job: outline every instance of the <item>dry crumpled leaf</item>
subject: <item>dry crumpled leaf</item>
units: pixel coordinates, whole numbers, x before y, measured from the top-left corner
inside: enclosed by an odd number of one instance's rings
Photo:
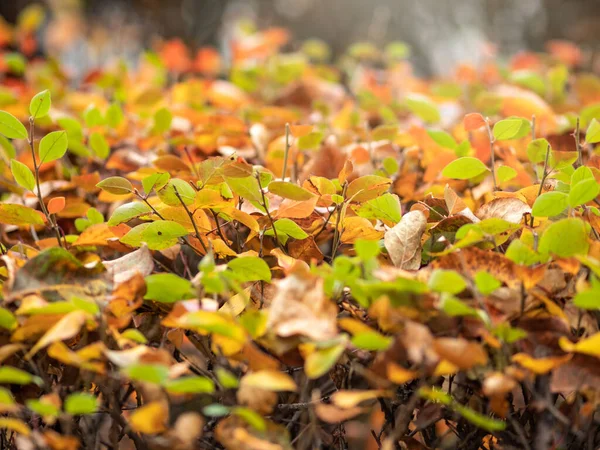
[[[323,290],[324,279],[311,275],[303,266],[299,266],[297,270],[284,279],[277,282],[277,290],[270,307],[266,328],[279,336],[288,337],[295,335],[302,335],[315,340],[323,340],[332,339],[337,333],[336,317],[338,312],[335,304],[325,297]]]
[[[148,249],[147,245],[144,244],[142,247],[115,260],[102,262],[107,270],[108,274],[112,276],[115,285],[119,285],[130,280],[136,273],[140,273],[144,277],[151,274],[154,268],[154,264],[151,253]]]
[[[402,269],[409,270],[418,270],[421,263],[421,238],[426,228],[427,223],[425,215],[420,211],[411,211],[404,215],[399,223],[385,233],[384,242],[386,248],[394,265]]]
[[[477,365],[484,365],[488,362],[488,357],[487,353],[479,343],[466,340],[462,338],[439,338],[434,340],[433,344],[433,348],[438,355],[442,358],[461,369],[469,369]]]
[[[242,383],[236,393],[236,398],[239,404],[250,408],[263,415],[267,415],[273,412],[274,407],[277,402],[278,396],[277,392],[243,384]]]
[[[477,210],[476,215],[478,218],[482,220],[490,218],[499,218],[515,224],[521,223],[524,214],[531,213],[531,209],[528,204],[517,198],[505,197],[507,198],[497,198],[483,205]]]

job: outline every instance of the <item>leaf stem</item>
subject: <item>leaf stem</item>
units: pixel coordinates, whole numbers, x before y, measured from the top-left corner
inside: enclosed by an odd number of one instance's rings
[[[539,189],[536,198],[540,196],[542,194],[544,185],[548,174],[547,170],[550,151],[550,145],[547,146],[547,147],[544,164],[543,168],[542,179],[541,178]],[[531,215],[530,226],[533,227],[533,225],[534,217],[532,216]]]
[[[207,255],[209,252],[209,250],[204,243],[195,221],[193,215],[190,211],[180,195],[175,185],[172,185],[176,196],[185,210],[193,226],[196,238],[199,240]]]
[[[490,148],[491,166],[491,170],[493,181],[493,185],[494,191],[498,190],[496,177],[495,170],[495,158],[494,145],[495,141],[491,127],[490,128],[489,118],[486,118],[485,123],[486,121],[486,126],[490,142]]]
[[[578,155],[577,163],[578,167],[583,165],[583,160],[582,149],[580,139],[580,119],[578,116],[576,122],[576,127],[574,135],[577,153]]]
[[[336,224],[334,232],[334,238],[332,247],[331,258],[332,262],[339,246],[340,236],[339,227],[341,220],[341,212],[343,208],[344,202],[342,202],[336,209],[338,210],[338,214],[336,218]],[[347,181],[344,183],[342,195],[345,199],[346,194],[348,185]]]
[[[43,200],[40,184],[39,169],[35,153],[34,144],[34,134],[35,130],[34,125],[34,118],[30,116],[29,121],[30,127],[28,141],[31,151],[34,168],[35,181],[36,183],[37,197],[42,211],[55,234],[59,246],[63,248],[63,244],[61,240],[61,234],[57,224],[49,213]]]
[[[275,226],[274,221],[270,213],[260,179],[260,174],[256,173],[256,177],[261,195],[262,199],[262,205],[265,210],[270,223],[273,230],[277,246],[285,253],[285,251],[280,241],[279,240],[277,231]],[[290,127],[286,123],[286,129]],[[285,163],[284,166],[285,168]]]
[[[290,146],[289,139],[290,130],[289,123],[286,123],[285,128],[285,149],[284,156],[283,169],[281,178],[283,181],[286,177],[287,169],[287,164],[289,153]]]

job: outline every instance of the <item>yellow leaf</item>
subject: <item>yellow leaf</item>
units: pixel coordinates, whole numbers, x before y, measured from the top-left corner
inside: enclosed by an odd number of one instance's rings
[[[25,436],[29,436],[31,434],[31,430],[26,423],[18,419],[6,417],[0,417],[0,428],[4,429],[8,429]]]
[[[419,376],[416,371],[409,370],[393,362],[389,362],[387,366],[387,376],[389,380],[396,384],[404,384],[414,379]]]
[[[85,323],[88,317],[88,314],[80,310],[76,310],[66,315],[61,319],[43,335],[26,356],[26,359],[30,359],[39,350],[55,342],[69,339],[78,334],[81,328]]]
[[[167,427],[168,410],[165,404],[157,401],[148,403],[133,412],[129,418],[129,424],[134,431],[147,434],[156,434],[166,431]]]
[[[332,403],[341,408],[351,408],[356,406],[363,401],[374,399],[381,397],[388,397],[393,396],[391,392],[384,390],[340,390],[333,394],[331,398]]]
[[[517,363],[523,367],[538,375],[545,374],[568,361],[573,355],[567,355],[556,357],[534,358],[525,353],[518,353],[512,356],[512,361]]]
[[[437,365],[433,375],[436,376],[443,376],[455,374],[457,371],[458,373],[459,368],[447,360],[443,359],[437,364]]]
[[[293,379],[288,375],[282,372],[269,370],[260,370],[262,371],[253,372],[246,375],[242,378],[241,383],[243,386],[259,388],[271,391],[297,391],[297,386]]]
[[[561,337],[559,341],[559,345],[564,351],[569,352],[581,353],[586,354],[597,357],[600,357],[600,332],[593,335],[574,344],[565,337]]]

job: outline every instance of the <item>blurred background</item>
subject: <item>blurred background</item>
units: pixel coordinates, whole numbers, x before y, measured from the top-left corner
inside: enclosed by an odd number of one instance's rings
[[[401,40],[409,44],[412,49],[411,60],[420,75],[441,75],[459,62],[477,63],[495,51],[501,56],[514,54],[522,50],[541,50],[545,42],[551,39],[565,39],[573,41],[593,53],[600,42],[600,0],[44,0],[39,2],[47,11],[40,41],[44,52],[58,55],[73,71],[82,73],[116,58],[134,60],[143,48],[148,48],[158,37],[167,38],[179,37],[192,48],[207,45],[219,46],[224,53],[240,19],[251,19],[259,28],[277,26],[288,28],[297,43],[309,37],[319,37],[330,45],[335,57],[353,42],[366,41],[382,46],[387,42]],[[0,15],[9,23],[14,23],[23,9],[33,2],[26,0],[0,0]]]

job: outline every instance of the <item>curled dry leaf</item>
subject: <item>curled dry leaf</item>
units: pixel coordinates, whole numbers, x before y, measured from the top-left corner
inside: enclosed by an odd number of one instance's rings
[[[531,213],[531,209],[528,204],[517,198],[504,197],[506,198],[497,198],[479,208],[476,213],[477,217],[482,220],[490,218],[499,218],[515,224],[521,223],[524,214]]]
[[[405,270],[418,270],[421,264],[421,238],[426,228],[427,223],[425,215],[420,211],[411,211],[404,215],[399,223],[385,233],[384,240],[385,246],[392,261],[395,266]]]
[[[103,263],[106,268],[109,275],[111,275],[116,286],[128,281],[137,273],[141,274],[144,277],[151,274],[154,268],[154,264],[151,253],[148,249],[147,245],[144,244],[142,247],[117,259],[110,261],[104,261]]]
[[[323,279],[314,276],[300,268],[282,280],[277,281],[277,289],[269,309],[267,324],[267,329],[280,336],[285,337],[300,335],[316,340],[325,340],[334,338],[337,333],[336,317],[338,312],[335,304],[325,297],[323,290]]]
[[[455,366],[464,370],[469,369],[477,365],[484,365],[488,362],[488,357],[487,353],[479,343],[466,340],[462,338],[439,338],[434,340],[433,345],[434,351],[443,359],[448,361]]]

